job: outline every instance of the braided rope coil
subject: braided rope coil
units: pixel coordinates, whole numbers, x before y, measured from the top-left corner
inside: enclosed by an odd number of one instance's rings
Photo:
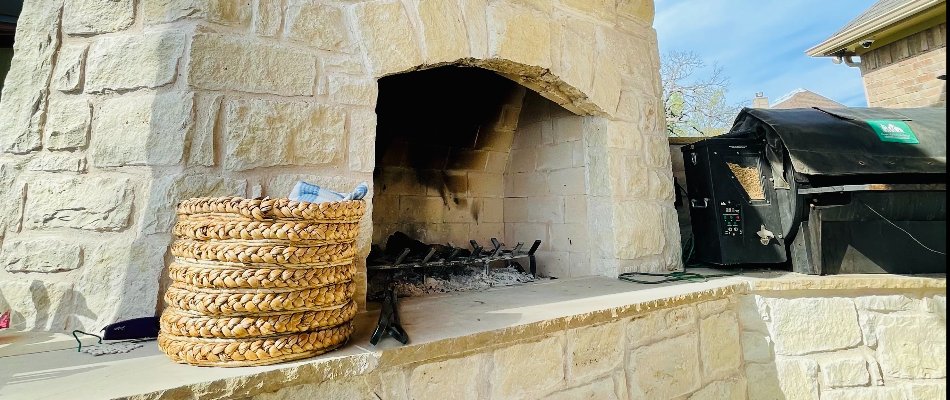
[[[261,221],[278,219],[299,220],[305,220],[315,222],[323,221],[336,223],[345,222],[357,222],[365,214],[366,206],[365,202],[361,200],[320,203],[298,202],[284,198],[276,199],[249,199],[237,197],[220,197],[216,198],[197,198],[186,200],[180,203],[177,210],[179,214],[189,215],[202,214],[223,214],[238,215],[251,219]]]
[[[316,311],[292,312],[259,316],[214,317],[191,313],[172,307],[166,308],[160,319],[161,332],[174,336],[180,336],[194,338],[230,338],[239,339],[307,332],[339,326],[350,321],[356,316],[358,309],[355,302],[351,301],[342,306]]]
[[[188,239],[178,239],[171,245],[171,252],[175,257],[202,260],[241,263],[298,264],[319,264],[323,265],[351,261],[357,252],[353,243],[344,243],[312,246],[259,243],[244,241],[222,242],[207,242]]]
[[[326,243],[350,242],[356,239],[359,232],[359,223],[313,223],[297,221],[273,221],[239,220],[231,218],[222,218],[209,215],[195,216],[182,215],[174,227],[173,232],[178,238],[186,238],[205,241],[210,240],[283,240],[292,242],[307,241],[316,241]]]
[[[175,362],[201,366],[237,367],[266,365],[312,357],[332,350],[346,343],[353,331],[351,322],[337,327],[311,332],[262,338],[238,339],[215,339],[193,338],[171,335],[164,332],[160,333],[158,339],[159,348]]]
[[[230,265],[214,262],[183,259],[178,259],[169,266],[169,276],[172,280],[192,287],[214,289],[239,289],[314,288],[344,283],[352,280],[356,272],[355,265],[351,262],[326,267],[304,266],[287,267],[278,265],[254,267],[241,267],[239,263]]]
[[[350,301],[355,291],[355,285],[351,282],[342,284],[299,290],[280,290],[276,289],[260,290],[212,290],[196,288],[178,283],[172,284],[165,293],[164,299],[167,305],[183,310],[210,316],[242,316],[280,312],[315,310],[342,305]]]
[[[234,197],[185,199],[178,207],[178,220],[173,230],[177,238],[170,248],[176,260],[169,268],[169,276],[173,282],[164,295],[167,306],[160,319],[159,348],[176,362],[202,366],[242,366],[265,365],[315,356],[334,349],[346,342],[353,331],[352,323],[358,308],[352,300],[356,288],[352,280],[356,272],[353,262],[356,252],[355,244],[359,231],[359,221],[366,211],[366,204],[363,200],[328,203],[295,202],[288,199],[249,199]]]

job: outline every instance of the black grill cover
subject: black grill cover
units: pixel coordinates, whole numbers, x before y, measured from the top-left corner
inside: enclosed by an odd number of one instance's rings
[[[946,174],[946,108],[933,108],[893,109],[877,108],[793,109],[779,110],[746,108],[741,111],[731,132],[725,136],[742,137],[759,137],[764,136],[774,154],[781,154],[783,147],[787,150],[796,171],[806,175],[825,175],[829,176],[893,174]],[[894,120],[903,121],[911,127],[919,140],[919,144],[883,142],[865,120]]]

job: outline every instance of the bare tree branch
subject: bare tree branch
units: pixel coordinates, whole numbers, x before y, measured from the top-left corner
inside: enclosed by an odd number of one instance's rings
[[[671,136],[712,136],[726,133],[741,107],[727,103],[726,94],[728,90],[729,80],[721,66],[713,63],[704,77],[695,77],[698,73],[708,69],[706,64],[696,53],[674,51],[665,55],[661,63],[661,70],[663,94],[668,131]]]

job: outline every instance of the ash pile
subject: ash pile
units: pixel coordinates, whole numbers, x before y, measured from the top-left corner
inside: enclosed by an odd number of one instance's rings
[[[396,232],[387,239],[385,248],[374,245],[367,261],[368,277],[368,300],[381,302],[387,289],[394,286],[398,297],[414,297],[433,294],[485,290],[495,287],[513,286],[535,282],[544,279],[537,276],[535,254],[542,241],[536,239],[529,247],[521,242],[510,248],[493,237],[484,246],[474,239],[470,241],[471,249],[439,244],[426,244],[400,232]]]

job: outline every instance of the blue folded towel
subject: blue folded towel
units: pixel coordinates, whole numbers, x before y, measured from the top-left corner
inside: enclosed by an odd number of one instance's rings
[[[364,198],[368,192],[368,182],[361,182],[353,191],[347,194],[337,192],[302,181],[298,181],[292,190],[289,196],[290,200],[316,203],[342,201],[345,200],[359,200]]]

